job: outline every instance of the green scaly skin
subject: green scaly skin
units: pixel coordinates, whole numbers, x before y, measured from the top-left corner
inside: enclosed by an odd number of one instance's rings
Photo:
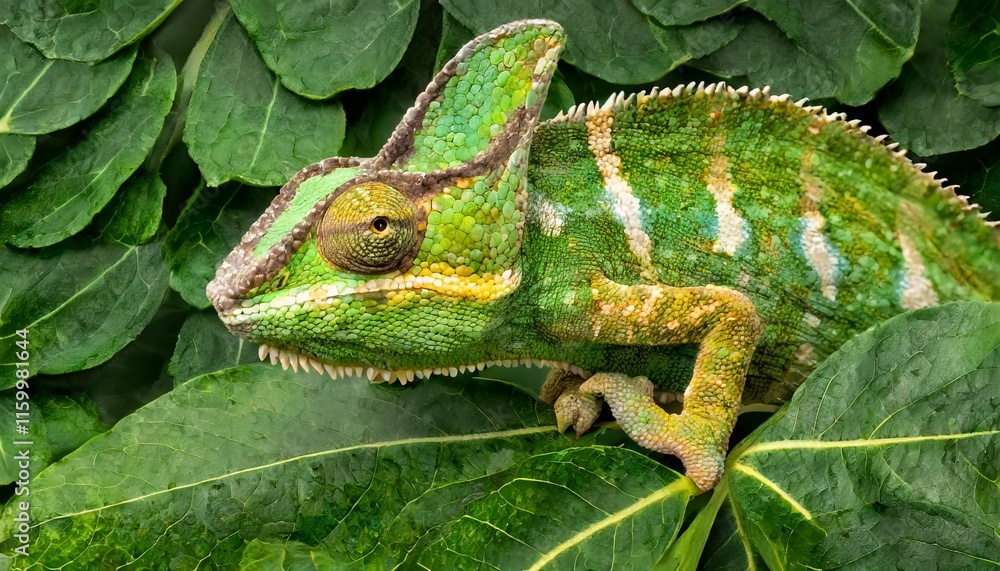
[[[679,455],[697,486],[709,490],[721,477],[726,448],[741,402],[780,403],[829,354],[851,336],[900,312],[952,300],[995,299],[1000,281],[998,234],[968,203],[854,122],[756,90],[700,85],[612,98],[604,105],[579,106],[546,123],[536,123],[565,36],[557,23],[536,20],[511,23],[472,41],[435,77],[376,158],[330,158],[296,174],[222,265],[207,292],[230,331],[261,345],[261,358],[340,376],[368,374],[370,380],[408,381],[435,373],[452,374],[490,364],[540,362],[555,367],[541,395],[555,406],[560,429],[587,430],[606,401],[627,433],[643,446]],[[654,391],[683,394],[683,413],[667,415],[653,400]]]

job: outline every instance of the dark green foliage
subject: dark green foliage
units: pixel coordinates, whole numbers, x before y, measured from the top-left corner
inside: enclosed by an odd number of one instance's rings
[[[0,133],[40,134],[50,132],[72,125],[94,113],[115,93],[128,76],[136,53],[134,49],[123,50],[114,56],[95,64],[89,64],[46,58],[34,48],[22,42],[5,27],[0,26],[0,76],[4,85],[0,99]]]
[[[156,141],[172,102],[176,86],[176,78],[172,62],[164,54],[158,59],[139,59],[123,89],[109,103],[106,112],[62,154],[32,173],[30,185],[0,206],[0,239],[17,247],[42,247],[54,244],[82,230],[111,199],[122,184],[143,162]]]
[[[343,139],[344,127],[344,110],[338,101],[322,102],[306,100],[285,89],[265,65],[247,34],[228,10],[221,10],[207,28],[200,42],[209,46],[198,66],[184,130],[184,140],[193,159],[198,163],[207,182],[214,187],[232,179],[264,187],[281,185],[303,166],[336,154]]]
[[[24,42],[32,44],[48,57],[87,62],[104,60],[124,46],[135,43],[154,30],[182,0],[95,0],[87,2],[76,2],[52,0],[25,0],[16,2],[5,2],[0,11],[0,21],[4,21]]]
[[[375,2],[356,2],[341,0],[301,0],[296,2],[276,3],[265,0],[233,0],[231,4],[236,15],[254,41],[268,67],[274,71],[289,90],[312,99],[326,99],[346,89],[364,89],[373,87],[385,78],[398,64],[416,28],[420,4],[419,0],[386,0]]]
[[[996,0],[985,2],[963,0],[958,2],[951,16],[948,38],[948,57],[955,75],[959,92],[987,106],[1000,106],[1000,31],[1000,3]]]
[[[0,482],[16,481],[14,418],[20,330],[28,329],[32,455],[32,558],[13,558],[14,495],[0,518],[0,566],[173,568],[324,569],[354,566],[453,569],[478,565],[511,568],[744,569],[753,567],[989,568],[1000,559],[997,479],[1000,393],[1000,305],[956,304],[903,315],[853,339],[811,376],[788,405],[734,448],[723,483],[710,495],[692,499],[690,482],[644,451],[598,445],[618,439],[618,431],[598,430],[578,441],[556,434],[550,407],[505,382],[431,380],[402,388],[286,372],[257,361],[257,348],[227,333],[209,306],[204,289],[224,257],[297,169],[331,155],[373,156],[434,73],[473,35],[517,18],[548,17],[561,21],[570,39],[542,116],[615,92],[719,79],[815,99],[865,121],[918,154],[988,210],[1000,208],[1000,49],[1000,1],[888,2],[556,0],[219,1],[214,15],[175,0],[26,0],[0,6],[0,195],[0,420]],[[536,371],[513,370],[482,375],[537,386]]]
[[[967,42],[973,39],[972,30],[956,26],[948,28],[949,16],[955,3],[951,0],[926,3],[921,24],[922,40],[897,81],[883,92],[884,103],[878,107],[879,117],[891,135],[899,138],[903,144],[920,155],[932,155],[979,147],[1000,136],[1000,107],[992,106],[963,92],[962,83],[956,80],[956,74],[964,73],[954,60],[950,68],[945,44],[949,39],[954,46],[961,39]],[[988,50],[983,45],[970,50],[978,55]],[[985,95],[986,87],[979,91]]]
[[[161,239],[141,247],[99,243],[58,245],[33,253],[0,247],[0,333],[0,370],[4,389],[15,384],[15,363],[23,360],[16,357],[20,347],[15,345],[16,331],[22,329],[30,330],[30,372],[35,373],[58,374],[92,367],[106,361],[137,336],[159,307],[167,288],[167,272],[160,256]]]
[[[167,237],[163,253],[170,268],[170,285],[190,304],[199,308],[207,308],[210,304],[204,291],[208,283],[214,276],[216,269],[245,231],[260,215],[274,197],[276,191],[266,188],[255,188],[232,183],[221,187],[203,186],[197,189]]]

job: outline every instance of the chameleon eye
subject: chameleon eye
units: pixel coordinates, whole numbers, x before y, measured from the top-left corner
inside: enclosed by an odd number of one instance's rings
[[[388,219],[384,216],[379,216],[374,219],[371,224],[371,230],[377,234],[383,234],[388,231],[389,227],[389,223]]]
[[[407,255],[413,252],[417,241],[416,220],[413,204],[393,187],[380,183],[368,183],[349,188],[330,204],[317,229],[317,241],[320,254],[328,263],[351,272],[365,274],[385,273],[398,268]]]

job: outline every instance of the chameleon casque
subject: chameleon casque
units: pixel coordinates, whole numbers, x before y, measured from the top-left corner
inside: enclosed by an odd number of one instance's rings
[[[509,23],[468,43],[429,84],[375,158],[329,158],[295,175],[221,265],[207,293],[229,330],[260,345],[260,357],[298,369],[404,383],[433,374],[453,375],[493,364],[533,363],[553,367],[541,395],[554,405],[560,430],[587,431],[606,401],[624,431],[646,448],[678,455],[700,489],[712,488],[722,475],[727,446],[741,403],[780,403],[828,355],[853,335],[898,313],[951,300],[996,299],[1000,283],[1000,240],[996,229],[964,199],[855,122],[762,90],[700,84],[610,98],[605,105],[579,105],[542,124],[537,120],[565,38],[557,22],[531,20]],[[669,414],[656,404],[654,393],[683,401],[681,414]]]

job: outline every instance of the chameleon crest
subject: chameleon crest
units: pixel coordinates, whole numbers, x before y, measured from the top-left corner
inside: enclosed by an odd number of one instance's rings
[[[208,287],[208,295],[231,332],[260,344],[260,356],[293,368],[404,383],[433,374],[453,375],[492,364],[538,364],[553,367],[541,396],[554,405],[560,429],[588,430],[606,402],[625,431],[643,446],[679,456],[698,487],[709,489],[721,478],[728,442],[741,402],[781,403],[820,361],[857,332],[903,311],[956,299],[996,299],[1000,268],[997,233],[970,204],[857,123],[761,90],[702,84],[611,98],[603,105],[579,105],[540,125],[537,119],[565,37],[558,23],[529,19],[505,25],[472,41],[433,79],[375,158],[331,158],[305,168],[288,183],[225,261]],[[669,415],[655,403],[664,399],[683,401],[683,413]]]

